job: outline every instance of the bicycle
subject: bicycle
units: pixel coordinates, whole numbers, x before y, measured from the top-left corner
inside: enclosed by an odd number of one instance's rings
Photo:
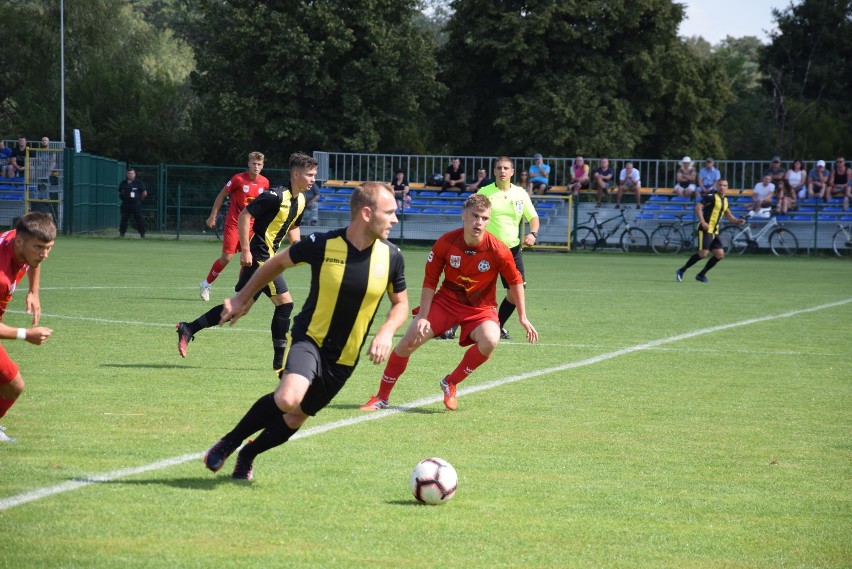
[[[695,226],[695,221],[685,222],[683,218],[694,215],[691,213],[684,213],[675,216],[679,220],[677,224],[673,223],[667,223],[659,225],[651,234],[650,238],[651,246],[654,252],[658,254],[675,254],[684,249],[691,250],[694,244]]]
[[[649,238],[646,232],[638,228],[631,226],[625,215],[625,210],[621,209],[619,214],[608,219],[598,222],[597,217],[599,212],[593,211],[589,213],[589,219],[584,222],[592,225],[579,225],[572,233],[572,241],[575,245],[575,250],[596,250],[606,246],[610,237],[614,236],[620,229],[624,228],[618,239],[619,245],[624,252],[635,251],[648,251]],[[619,223],[611,230],[605,230],[605,224],[616,219],[620,219]]]
[[[767,224],[756,233],[752,231],[751,223],[747,222],[743,227],[728,226],[721,230],[718,236],[726,253],[730,252],[740,254],[747,252],[755,253],[759,248],[759,241],[766,237],[771,252],[777,256],[794,256],[797,252],[799,245],[795,234],[783,227],[773,216]]]
[[[213,229],[217,239],[221,241],[224,234],[224,227],[225,221],[230,204],[230,199],[228,196],[224,201],[217,214]]]
[[[834,234],[832,240],[832,249],[836,256],[843,257],[848,257],[852,256],[852,226],[845,226],[841,224],[838,224],[838,229]]]

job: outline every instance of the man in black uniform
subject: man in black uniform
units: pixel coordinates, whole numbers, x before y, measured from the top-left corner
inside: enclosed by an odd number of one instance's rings
[[[314,184],[318,163],[313,157],[298,152],[291,155],[289,160],[290,178],[288,185],[275,188],[261,194],[246,206],[240,214],[238,221],[241,272],[235,290],[240,292],[252,276],[278,249],[285,235],[291,244],[300,241],[300,226],[306,203],[304,192]],[[279,275],[253,293],[252,304],[263,292],[269,297],[275,307],[271,325],[271,330],[274,353],[273,369],[278,370],[282,369],[293,301],[283,276]],[[203,329],[218,325],[220,321],[223,307],[220,303],[192,322],[178,322],[176,326],[178,337],[178,353],[185,359],[188,342],[194,339],[194,334]],[[252,218],[254,222],[252,236]]]
[[[135,225],[141,237],[144,238],[145,234],[145,227],[141,207],[141,203],[147,196],[146,185],[141,181],[136,179],[136,171],[132,168],[128,168],[126,175],[126,180],[122,181],[118,188],[118,194],[121,200],[121,215],[119,229],[120,236],[124,238],[127,228],[129,216],[133,216]]]
[[[331,401],[354,371],[371,324],[385,292],[391,301],[390,311],[369,346],[367,355],[375,365],[384,362],[390,354],[394,333],[405,321],[409,312],[402,252],[386,239],[396,221],[396,198],[390,185],[380,182],[366,182],[355,189],[350,200],[351,218],[347,227],[324,233],[316,233],[278,253],[260,267],[237,295],[225,301],[221,320],[235,322],[251,308],[253,295],[284,270],[300,263],[310,264],[312,274],[309,294],[294,324],[279,385],[275,391],[260,398],[233,429],[209,449],[204,458],[205,466],[213,472],[219,471],[228,457],[252,434],[262,430],[258,438],[242,447],[231,478],[252,480],[254,459],[259,454],[285,443],[309,417],[315,415]]]

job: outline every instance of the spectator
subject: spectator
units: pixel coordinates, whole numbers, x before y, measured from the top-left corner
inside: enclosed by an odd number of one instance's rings
[[[460,158],[452,158],[451,162],[444,175],[444,181],[442,187],[442,191],[446,191],[450,189],[458,190],[462,192],[466,190],[466,176],[464,168],[460,164]]]
[[[477,179],[472,183],[467,186],[467,190],[475,192],[484,187],[494,182],[491,178],[487,176],[487,173],[485,169],[477,169]]]
[[[787,207],[794,208],[796,195],[797,196],[801,191],[803,196],[806,191],[807,176],[803,168],[803,164],[801,160],[797,159],[793,161],[791,169],[786,172],[784,179],[787,182],[785,192],[788,190],[792,192],[792,204],[788,202]],[[779,202],[779,210],[781,204]]]
[[[777,204],[777,214],[787,214],[789,210],[796,210],[796,194],[787,178],[780,181],[776,188]],[[787,174],[793,171],[790,169]]]
[[[751,217],[760,213],[762,208],[767,208],[772,206],[772,198],[776,190],[776,186],[772,181],[772,174],[766,173],[760,182],[755,185],[752,195],[752,202],[749,206],[750,211],[747,217]]]
[[[599,165],[594,171],[593,176],[597,194],[597,198],[595,207],[600,208],[603,197],[612,186],[614,175],[614,171],[609,165],[608,158],[601,158]]]
[[[698,179],[700,191],[702,196],[706,196],[712,191],[716,189],[716,185],[721,177],[719,170],[714,165],[714,158],[707,158],[705,162],[705,167],[700,170],[698,174]]]
[[[520,172],[518,185],[525,190],[528,195],[532,195],[532,184],[530,180],[528,172],[524,170]]]
[[[779,156],[774,156],[771,161],[771,165],[764,173],[764,175],[769,174],[771,178],[771,183],[777,186],[780,180],[784,179],[786,171],[781,165],[781,161]]]
[[[837,158],[829,176],[826,190],[824,194],[824,199],[827,203],[833,197],[844,197],[844,209],[848,209],[850,194],[850,182],[852,182],[852,176],[849,175],[849,168],[846,166],[844,157]]]
[[[14,177],[10,172],[10,167],[9,165],[12,154],[12,149],[8,147],[5,141],[0,140],[0,173],[4,177]]]
[[[318,224],[318,215],[320,195],[320,187],[314,182],[309,189],[305,191],[305,211],[310,211],[310,225],[314,226]]]
[[[37,181],[43,181],[45,185],[51,174],[56,167],[56,153],[49,150],[50,141],[48,137],[42,137],[40,141],[40,146],[38,150],[34,155],[35,159],[30,161],[33,163],[32,178]]]
[[[134,168],[128,168],[126,175],[126,180],[122,181],[118,188],[118,193],[121,200],[121,215],[119,229],[120,236],[124,237],[126,232],[129,218],[132,216],[137,229],[141,238],[145,238],[145,227],[141,209],[141,204],[147,196],[145,184],[141,181],[136,179],[136,172]]]
[[[683,197],[691,198],[699,193],[696,188],[696,178],[697,174],[692,164],[692,159],[688,156],[684,156],[680,166],[676,172],[676,182],[673,189],[678,196]]]
[[[18,138],[18,144],[13,148],[11,157],[9,161],[9,169],[6,177],[11,178],[24,176],[24,172],[26,159],[27,141],[25,137],[22,136]]]
[[[634,168],[632,162],[627,162],[624,169],[621,170],[619,177],[619,184],[616,199],[616,209],[619,209],[623,193],[626,190],[634,190],[637,210],[641,207],[641,196],[640,198],[641,184],[640,175],[638,170]]]
[[[807,188],[805,193],[800,189],[798,196],[800,199],[811,198],[821,198],[826,191],[828,180],[828,173],[825,169],[826,164],[824,160],[818,160],[815,167],[809,173],[807,179]]]
[[[532,185],[532,193],[539,195],[544,194],[547,192],[549,185],[549,174],[551,170],[549,165],[544,164],[542,155],[540,153],[536,153],[533,157],[533,163],[529,169],[529,174]]]
[[[571,169],[571,184],[569,185],[569,189],[575,199],[578,198],[580,189],[589,189],[590,185],[589,165],[584,163],[584,158],[581,156],[577,156]]]
[[[395,171],[393,180],[391,184],[395,197],[397,205],[397,210],[401,210],[410,208],[412,199],[410,195],[410,189],[408,181],[404,171],[400,168]]]

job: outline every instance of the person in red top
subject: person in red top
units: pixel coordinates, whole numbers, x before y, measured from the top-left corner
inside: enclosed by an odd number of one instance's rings
[[[270,188],[269,180],[260,174],[264,165],[264,155],[259,152],[251,152],[248,156],[248,170],[233,176],[225,185],[215,199],[210,215],[206,221],[207,227],[214,228],[218,213],[226,197],[230,195],[230,205],[225,221],[223,231],[222,256],[214,262],[206,278],[199,286],[199,295],[203,301],[209,301],[211,285],[228,264],[235,253],[240,251],[240,247],[238,231],[238,222],[239,216],[245,206],[262,193]]]
[[[39,296],[40,264],[48,257],[56,236],[56,228],[50,213],[32,212],[21,217],[15,228],[0,235],[0,339],[9,340],[23,340],[36,345],[41,345],[52,335],[52,329],[38,326],[41,313],[41,308]],[[24,390],[25,384],[17,366],[0,344],[0,417],[4,416]],[[26,311],[33,315],[32,328],[16,328],[2,323],[2,318],[23,275],[28,274],[29,291],[26,297]],[[0,426],[0,442],[14,442],[6,433],[4,428]]]
[[[365,412],[387,408],[390,392],[406,368],[410,357],[418,348],[435,335],[458,325],[461,329],[459,345],[469,347],[457,367],[441,381],[445,406],[450,410],[457,409],[456,386],[488,359],[494,351],[500,339],[501,331],[497,312],[496,283],[501,275],[505,278],[515,298],[518,317],[530,344],[537,341],[538,333],[526,317],[522,276],[516,267],[510,249],[486,230],[491,211],[491,202],[485,195],[475,194],[467,199],[462,210],[463,227],[444,234],[437,240],[428,256],[419,307],[413,311],[416,315],[402,339],[393,350],[383,373],[378,394],[370,398],[360,409]],[[436,287],[443,272],[444,278],[441,288]]]

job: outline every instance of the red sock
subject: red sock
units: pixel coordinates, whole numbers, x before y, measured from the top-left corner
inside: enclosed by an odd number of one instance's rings
[[[396,382],[405,370],[409,361],[408,357],[403,358],[392,351],[382,376],[378,397],[383,400],[387,401],[392,390]]]
[[[210,284],[214,282],[224,268],[224,266],[218,258],[212,266],[212,267],[206,278],[207,283]]]
[[[13,405],[17,399],[8,399],[0,397],[0,418],[2,418],[6,413]]]
[[[467,350],[458,366],[448,375],[447,382],[451,384],[457,384],[461,382],[481,365],[491,357],[483,355],[475,343]]]

